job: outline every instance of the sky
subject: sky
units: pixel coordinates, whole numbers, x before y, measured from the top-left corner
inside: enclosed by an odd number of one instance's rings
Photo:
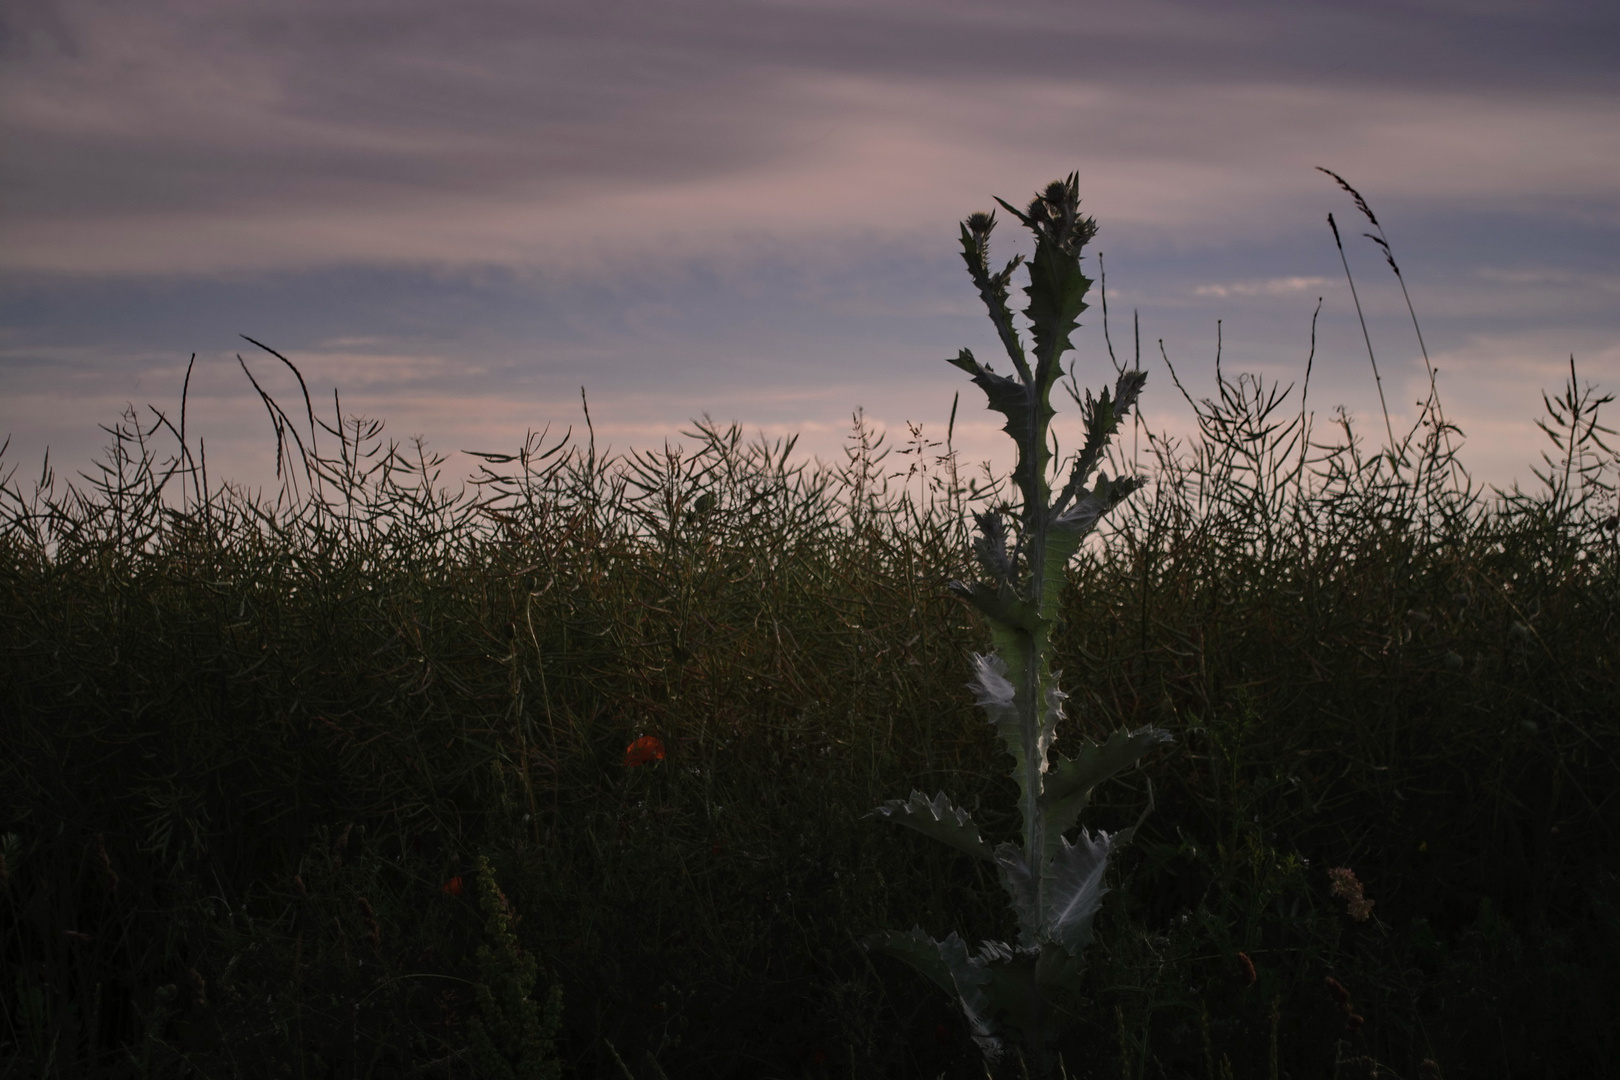
[[[1150,370],[1143,414],[1158,429],[1184,433],[1191,413],[1167,377],[1166,356],[1193,397],[1212,394],[1218,336],[1223,370],[1299,383],[1320,298],[1309,399],[1320,426],[1342,404],[1373,442],[1383,426],[1366,347],[1326,215],[1339,221],[1394,423],[1411,418],[1428,381],[1406,304],[1351,199],[1315,166],[1336,170],[1365,195],[1401,263],[1448,414],[1466,433],[1462,459],[1487,483],[1525,482],[1545,442],[1534,422],[1575,363],[1580,380],[1620,392],[1620,4],[1467,0],[1028,2],[1024,0],[143,0],[0,0],[0,438],[10,437],[0,467],[38,474],[46,450],[60,473],[90,469],[125,406],[176,413],[190,357],[189,430],[205,440],[211,475],[263,483],[273,465],[274,435],[237,356],[285,403],[297,384],[244,334],[291,357],[328,413],[333,399],[447,455],[446,479],[474,471],[466,450],[514,450],[529,430],[580,428],[583,386],[599,446],[657,448],[705,415],[836,459],[857,409],[898,440],[912,421],[940,439],[960,389],[954,444],[970,459],[1002,458],[1002,437],[974,387],[943,360],[964,346],[992,359],[995,340],[957,254],[957,221],[1001,197],[1016,205],[1071,170],[1100,229],[1085,266],[1105,270],[1114,353]],[[1111,381],[1096,289],[1075,352],[1082,383]],[[992,255],[1029,249],[1004,212]]]

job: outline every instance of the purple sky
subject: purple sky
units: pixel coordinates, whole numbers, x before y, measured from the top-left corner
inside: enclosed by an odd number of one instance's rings
[[[1583,378],[1620,392],[1620,6],[1604,2],[1031,2],[479,0],[147,0],[141,4],[0,0],[0,436],[12,436],[3,464],[34,472],[46,445],[62,470],[87,469],[125,402],[176,408],[187,357],[198,354],[190,411],[215,474],[262,480],[271,464],[272,433],[234,358],[239,351],[284,395],[292,386],[236,335],[248,334],[292,356],[317,391],[444,451],[513,449],[528,428],[577,424],[579,386],[587,387],[600,443],[656,446],[705,412],[834,456],[856,407],[896,432],[910,419],[941,435],[954,391],[965,390],[956,441],[973,457],[1001,449],[977,392],[942,359],[964,345],[993,357],[991,334],[956,254],[956,221],[1076,169],[1106,263],[1116,347],[1139,311],[1152,422],[1184,431],[1188,414],[1156,359],[1160,338],[1193,393],[1211,392],[1217,319],[1223,322],[1225,367],[1292,381],[1302,375],[1316,298],[1324,297],[1311,397],[1321,422],[1336,403],[1373,417],[1377,399],[1326,213],[1345,230],[1392,410],[1408,414],[1425,378],[1404,305],[1350,200],[1312,166],[1344,173],[1377,211],[1406,273],[1450,414],[1468,433],[1463,459],[1488,482],[1524,480],[1543,443],[1532,422],[1574,355]],[[1083,381],[1104,380],[1100,306],[1078,336]],[[454,455],[445,477],[471,472],[473,460]],[[1024,246],[1004,225],[1001,253]]]

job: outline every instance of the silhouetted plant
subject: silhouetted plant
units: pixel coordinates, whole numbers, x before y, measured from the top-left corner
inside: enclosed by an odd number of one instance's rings
[[[1083,825],[1073,843],[1068,838],[1096,785],[1127,768],[1170,735],[1154,727],[1116,732],[1101,744],[1085,738],[1076,756],[1049,758],[1066,697],[1051,666],[1052,635],[1068,565],[1084,539],[1110,509],[1142,485],[1139,477],[1110,477],[1098,468],[1108,445],[1139,396],[1146,377],[1140,370],[1120,371],[1114,390],[1080,400],[1087,436],[1055,498],[1051,484],[1050,397],[1091,283],[1080,268],[1082,248],[1096,233],[1096,222],[1080,213],[1077,174],[1038,193],[1025,213],[997,200],[1036,235],[1027,292],[1033,365],[1008,307],[1008,286],[1022,256],[992,275],[987,254],[995,215],[976,212],[960,226],[963,258],[1016,373],[1001,376],[964,349],[951,362],[971,374],[1019,448],[1012,479],[1022,502],[1012,528],[1000,508],[978,514],[974,552],[985,577],[971,584],[953,582],[951,587],[989,620],[995,652],[974,656],[971,687],[1013,760],[1022,822],[1021,843],[987,844],[969,815],[940,792],[932,801],[920,791],[885,804],[876,813],[995,865],[1020,928],[1016,945],[986,941],[975,954],[955,932],[938,941],[921,929],[873,935],[868,943],[911,964],[957,1000],[980,1050],[992,1061],[1003,1055],[1006,1028],[1020,1031],[1029,1062],[1039,1076],[1051,1072],[1049,1049],[1059,1032],[1051,998],[1078,982],[1102,895],[1109,856],[1134,830],[1091,834]]]

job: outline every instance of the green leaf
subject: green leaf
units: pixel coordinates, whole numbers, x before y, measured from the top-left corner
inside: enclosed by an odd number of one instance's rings
[[[1172,741],[1171,735],[1163,729],[1146,726],[1132,731],[1117,730],[1100,744],[1088,738],[1083,738],[1080,750],[1073,758],[1057,757],[1046,780],[1041,803],[1047,822],[1048,858],[1054,849],[1056,839],[1073,826],[1086,805],[1095,786],[1133,765],[1153,747]]]
[[[919,924],[906,933],[880,931],[869,935],[861,942],[867,949],[885,953],[902,960],[927,977],[948,994],[957,996],[957,987],[949,965],[940,954],[940,944],[927,935]]]
[[[986,992],[992,984],[991,962],[1011,953],[1006,946],[993,942],[984,942],[979,955],[969,957],[965,942],[953,931],[939,946],[939,954],[950,970],[958,991],[958,1003],[969,1025],[971,1035],[985,1057],[993,1062],[1001,1055],[1002,1048],[992,1013],[993,1004]]]
[[[988,239],[995,225],[994,213],[973,215],[961,224],[962,256],[1006,351],[1021,376],[1028,378],[1029,372],[1022,344],[1013,325],[1008,300],[1010,279],[1024,258],[1016,255],[999,274],[991,275],[988,268]]]
[[[1079,324],[1079,315],[1088,307],[1083,298],[1093,283],[1080,269],[1075,256],[1062,250],[1058,244],[1044,238],[1038,242],[1034,258],[1030,260],[1030,283],[1026,291],[1029,302],[1023,313],[1030,320],[1036,360],[1036,382],[1042,391],[1048,391],[1061,372],[1060,357],[1072,348],[1071,335]]]
[[[1067,568],[1079,546],[1090,529],[1075,526],[1059,520],[1050,526],[1043,555],[1044,570],[1037,612],[1038,617],[1049,622],[1055,618],[1063,588],[1067,581]]]
[[[979,534],[973,541],[974,551],[981,565],[990,576],[992,581],[999,589],[1008,588],[1014,571],[1007,544],[1008,537],[1005,521],[999,512],[993,510],[984,513],[974,514]]]
[[[1067,568],[1079,546],[1095,528],[1102,517],[1142,485],[1141,479],[1120,477],[1113,480],[1101,473],[1094,491],[1079,490],[1078,496],[1063,512],[1051,521],[1043,562],[1045,568],[1038,614],[1043,619],[1049,620],[1055,617],[1063,586],[1067,581]]]
[[[971,603],[995,623],[1007,629],[1023,630],[1027,633],[1036,633],[1041,631],[1039,616],[1033,607],[1021,598],[1008,586],[996,586],[978,581],[970,585],[960,582],[951,582],[949,586],[952,592]]]
[[[1120,424],[1134,406],[1145,384],[1146,373],[1135,369],[1120,372],[1112,398],[1106,388],[1098,399],[1093,399],[1088,389],[1084,401],[1071,389],[1071,397],[1082,406],[1086,427],[1086,441],[1076,458],[1068,481],[1054,504],[1054,512],[1061,516],[1073,499],[1085,492],[1085,486],[1100,461],[1110,439],[1118,432]]]
[[[864,942],[867,948],[889,954],[907,963],[955,998],[969,1024],[973,1038],[988,1059],[993,1060],[1002,1052],[991,1014],[991,1004],[985,992],[992,979],[987,964],[1012,952],[1000,943],[985,943],[979,956],[969,956],[965,942],[954,932],[941,942],[933,940],[917,925],[904,934],[882,932],[871,935]]]
[[[990,862],[996,861],[989,846],[985,843],[967,811],[952,805],[942,791],[931,801],[920,791],[914,790],[909,800],[891,799],[873,812],[877,815],[925,834],[967,853]]]
[[[1042,921],[1039,885],[1022,850],[1011,843],[1003,842],[996,846],[994,853],[1000,879],[1009,896],[1020,930],[1019,943],[1024,949],[1037,947]]]
[[[1041,938],[1061,946],[1078,960],[1092,937],[1092,922],[1104,895],[1109,891],[1103,883],[1109,855],[1113,847],[1130,839],[1130,830],[1110,835],[1100,830],[1094,838],[1083,828],[1073,845],[1060,836],[1049,864]]]
[[[975,359],[969,350],[964,349],[948,362],[972,374],[972,381],[985,392],[990,408],[1008,418],[1002,429],[1013,438],[1018,449],[1018,459],[1011,477],[1023,496],[1025,520],[1030,520],[1035,507],[1044,507],[1048,489],[1044,477],[1051,453],[1046,446],[1046,429],[1054,412],[1049,404],[1050,378],[1043,389],[1029,379],[1027,366],[1020,366],[1020,377],[1001,376]]]
[[[1048,768],[1047,754],[1055,735],[1055,723],[1061,716],[1061,692],[1049,686],[1044,706],[1032,718],[1020,706],[1017,688],[1009,678],[1009,667],[999,654],[975,655],[973,659],[974,674],[968,685],[975,695],[976,702],[995,726],[1005,748],[1014,761],[1012,774],[1020,789],[1020,810],[1026,824],[1036,819],[1038,802],[1043,790],[1042,776]],[[1031,719],[1033,730],[1025,729]]]

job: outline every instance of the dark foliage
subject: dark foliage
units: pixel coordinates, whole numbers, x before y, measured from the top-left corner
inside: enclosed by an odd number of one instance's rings
[[[1016,830],[993,736],[962,688],[979,630],[944,585],[967,570],[966,512],[997,501],[965,490],[948,450],[915,438],[888,458],[863,426],[839,470],[795,470],[786,452],[703,427],[689,449],[600,461],[589,445],[536,440],[456,493],[439,489],[436,459],[384,443],[375,429],[287,423],[284,487],[274,498],[203,484],[187,452],[168,465],[131,415],[93,483],[0,487],[0,838],[0,1074],[7,1076],[467,1076],[483,930],[474,865],[481,854],[495,866],[521,947],[563,996],[559,1053],[570,1076],[975,1076],[976,1057],[959,1020],[921,980],[858,949],[852,933],[883,924],[1008,936],[995,881],[981,865],[862,817],[894,790],[948,788],[996,839]],[[1158,807],[1122,859],[1062,1059],[1070,1076],[1354,1075],[1371,1060],[1402,1076],[1595,1076],[1620,1053],[1620,798],[1620,621],[1612,457],[1597,443],[1596,400],[1573,377],[1547,420],[1559,443],[1539,494],[1475,492],[1458,468],[1437,409],[1407,445],[1365,458],[1347,424],[1331,447],[1308,444],[1305,412],[1254,379],[1223,380],[1188,447],[1149,437],[1151,484],[1076,563],[1058,642],[1076,733],[1160,724],[1178,740],[1153,766]],[[1147,791],[1126,776],[1094,811],[1108,828],[1133,822]],[[1333,868],[1353,870],[1371,914],[1334,893]],[[656,735],[666,756],[627,765],[626,746]]]

